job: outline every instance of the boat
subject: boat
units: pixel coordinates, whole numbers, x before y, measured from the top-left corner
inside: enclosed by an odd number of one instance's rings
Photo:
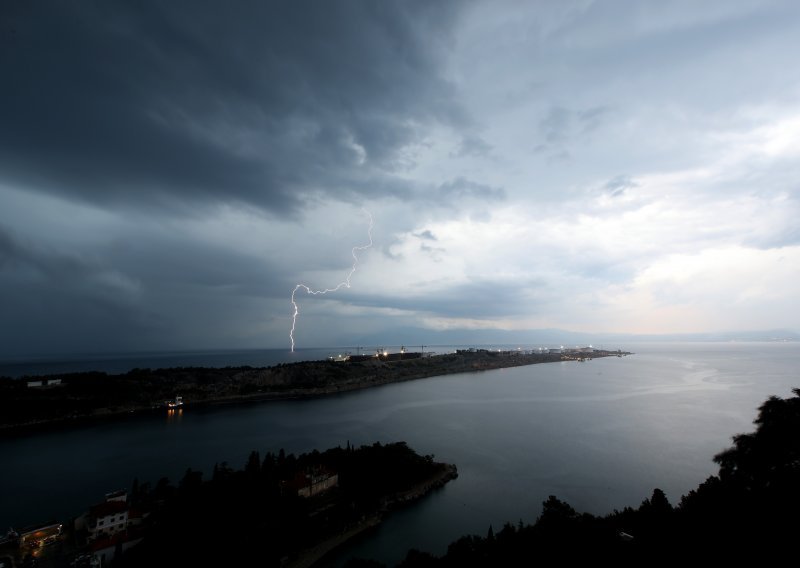
[[[173,399],[175,400],[166,401],[165,404],[166,408],[171,409],[173,409],[178,408],[183,406],[183,403],[182,396],[177,396]]]

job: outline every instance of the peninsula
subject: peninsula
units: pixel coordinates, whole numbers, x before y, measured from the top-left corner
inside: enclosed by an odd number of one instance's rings
[[[60,523],[52,522],[13,532],[0,541],[0,567],[7,558],[10,565],[87,567],[112,565],[117,567],[200,566],[271,566],[289,568],[307,568],[351,538],[378,525],[391,511],[414,502],[459,476],[455,465],[434,461],[434,455],[420,455],[403,442],[354,446],[348,445],[299,455],[267,452],[263,459],[258,451],[251,452],[242,470],[233,469],[225,462],[216,464],[207,480],[200,471],[188,469],[177,485],[164,478],[155,483],[134,481],[130,492],[120,490],[106,494],[106,500],[90,507],[86,513]]]
[[[0,434],[57,425],[62,426],[100,419],[146,412],[179,412],[186,408],[202,405],[303,398],[329,395],[404,381],[456,373],[471,372],[558,361],[586,361],[594,358],[629,355],[629,352],[588,349],[548,352],[494,351],[482,349],[470,349],[441,355],[422,357],[417,354],[402,356],[377,356],[353,358],[345,361],[329,360],[300,362],[263,368],[243,367],[210,368],[202,367],[183,367],[163,369],[134,369],[124,374],[108,374],[100,372],[76,373],[17,379],[0,378]]]

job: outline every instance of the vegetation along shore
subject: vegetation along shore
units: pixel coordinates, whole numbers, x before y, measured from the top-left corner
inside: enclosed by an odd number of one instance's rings
[[[105,500],[89,507],[84,514],[62,522],[54,521],[15,532],[0,540],[0,562],[9,558],[18,566],[116,566],[120,568],[147,566],[268,566],[294,568],[310,566],[349,539],[379,524],[392,509],[414,502],[458,476],[455,465],[436,462],[432,455],[419,455],[403,442],[328,449],[299,455],[251,452],[242,470],[233,469],[225,462],[216,464],[209,479],[204,480],[202,472],[188,469],[176,486],[164,477],[155,484],[134,480],[131,490],[108,493]]]
[[[75,373],[16,379],[0,378],[0,434],[54,426],[62,426],[144,412],[163,411],[171,403],[176,410],[201,405],[302,398],[328,395],[404,381],[443,375],[567,360],[584,361],[594,358],[627,355],[629,352],[586,349],[549,352],[496,351],[477,349],[427,357],[413,356],[372,356],[343,361],[329,360],[300,362],[261,368],[245,367],[210,368],[202,367],[155,369],[134,369],[124,374],[108,374],[101,372]]]
[[[15,534],[0,543],[0,560],[13,558],[19,565],[33,565],[33,559],[49,566],[90,566],[92,562],[125,567],[180,565],[306,567],[316,565],[326,554],[355,536],[379,524],[391,509],[410,503],[458,476],[455,467],[415,453],[403,442],[340,448],[300,455],[251,452],[242,470],[233,470],[225,463],[215,465],[210,480],[204,481],[201,473],[188,469],[176,487],[164,478],[153,486],[135,481],[130,493],[116,492],[72,522],[53,524]],[[635,566],[685,563],[687,559],[713,564],[785,564],[787,543],[793,543],[800,525],[796,513],[800,503],[800,439],[800,389],[793,389],[792,398],[771,397],[760,406],[755,432],[735,435],[732,446],[713,457],[720,470],[672,505],[662,490],[656,488],[637,508],[626,507],[603,516],[580,513],[554,495],[545,499],[540,516],[533,524],[507,523],[496,531],[489,525],[485,536],[466,535],[451,543],[442,557],[410,549],[400,568],[523,566],[542,564],[608,563]],[[346,568],[379,568],[382,564],[373,560],[354,558],[346,562]],[[110,515],[125,522],[115,524],[104,522]]]

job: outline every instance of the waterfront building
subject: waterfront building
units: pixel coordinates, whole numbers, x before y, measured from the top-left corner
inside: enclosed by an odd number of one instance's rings
[[[99,538],[110,537],[127,529],[129,521],[129,507],[127,501],[127,494],[124,490],[106,494],[104,502],[92,506],[83,519],[88,533],[88,540],[93,541]]]
[[[45,544],[54,542],[61,536],[63,527],[61,523],[47,523],[47,524],[29,527],[20,531],[18,535],[19,545],[22,549],[29,548],[38,548]]]

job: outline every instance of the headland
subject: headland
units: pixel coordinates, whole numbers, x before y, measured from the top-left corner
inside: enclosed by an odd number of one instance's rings
[[[56,426],[61,427],[148,412],[181,412],[196,406],[275,400],[296,399],[332,395],[399,382],[457,373],[472,372],[535,364],[568,361],[582,362],[601,357],[629,355],[629,352],[585,349],[538,351],[470,349],[431,356],[419,353],[384,354],[334,358],[318,361],[308,361],[257,368],[247,366],[218,368],[198,367],[181,367],[162,369],[135,369],[123,374],[96,372],[64,374],[16,379],[0,378],[0,435]]]

